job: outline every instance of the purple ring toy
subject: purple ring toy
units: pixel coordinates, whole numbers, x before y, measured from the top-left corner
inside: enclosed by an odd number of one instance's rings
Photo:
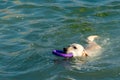
[[[51,52],[55,55],[66,58],[70,58],[74,56],[73,55],[72,53],[67,54],[60,50],[54,50]]]

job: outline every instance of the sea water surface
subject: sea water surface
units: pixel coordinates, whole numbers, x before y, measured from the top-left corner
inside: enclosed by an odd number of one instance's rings
[[[120,0],[0,0],[0,80],[120,80]],[[88,61],[84,62],[77,59],[64,60],[64,59],[53,55],[52,52],[53,49],[61,49],[69,44],[74,43],[79,43],[85,46],[86,44],[85,40],[88,36],[94,34],[99,35],[100,39],[96,41],[103,47],[101,55]]]

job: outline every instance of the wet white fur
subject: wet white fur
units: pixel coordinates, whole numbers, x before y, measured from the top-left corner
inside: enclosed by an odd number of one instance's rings
[[[72,53],[73,55],[73,57],[77,57],[88,56],[96,56],[99,51],[100,51],[101,47],[101,46],[97,44],[94,40],[99,37],[96,35],[91,35],[93,36],[89,36],[87,39],[88,44],[87,47],[84,48],[82,45],[75,43],[71,44],[67,49],[67,53]],[[76,49],[72,48],[74,47],[78,48]]]

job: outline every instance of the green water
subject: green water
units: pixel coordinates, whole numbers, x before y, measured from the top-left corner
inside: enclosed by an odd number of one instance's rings
[[[120,35],[119,37],[120,31],[120,0],[0,0],[0,80],[120,80],[120,59],[119,61],[120,53]],[[71,43],[79,43],[85,46],[86,42],[85,41],[86,37],[94,34],[98,34],[101,38],[97,42],[103,47],[103,51],[102,51],[100,56],[97,57],[88,61],[84,64],[78,59],[63,60],[62,58],[52,55],[51,51],[54,49],[61,49]]]

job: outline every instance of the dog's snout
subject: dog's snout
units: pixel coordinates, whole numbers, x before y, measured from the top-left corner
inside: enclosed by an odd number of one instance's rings
[[[67,50],[67,48],[63,48],[63,51],[66,52]]]

